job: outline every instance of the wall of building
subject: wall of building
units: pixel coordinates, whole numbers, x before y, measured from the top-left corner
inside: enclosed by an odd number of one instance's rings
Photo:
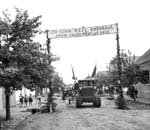
[[[10,105],[11,107],[16,106],[15,93],[15,91],[10,97]]]
[[[138,92],[138,97],[145,98],[150,98],[150,84],[143,84],[139,82],[137,85],[134,86],[137,88]]]
[[[0,88],[0,110],[3,110],[6,106],[6,102],[5,89],[4,88]],[[12,107],[16,105],[15,94],[14,92],[10,97],[10,107]]]
[[[10,107],[12,107],[16,106],[15,93],[15,91],[10,97]],[[3,101],[3,108],[7,107],[6,106],[6,97],[4,93],[5,91],[3,88],[3,96],[2,101],[3,99],[2,103]]]
[[[150,83],[150,61],[147,62],[140,65],[140,69],[143,70],[149,71],[149,79],[148,83]]]

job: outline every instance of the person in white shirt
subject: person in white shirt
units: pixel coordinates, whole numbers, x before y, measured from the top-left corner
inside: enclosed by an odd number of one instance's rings
[[[41,105],[41,96],[39,92],[37,98],[38,103],[38,107],[42,106]]]

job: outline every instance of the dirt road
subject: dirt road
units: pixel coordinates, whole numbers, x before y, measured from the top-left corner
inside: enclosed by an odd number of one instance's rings
[[[89,104],[87,104],[83,107],[79,109],[75,108],[75,104],[70,104],[69,105],[67,101],[57,100],[57,111],[54,113],[48,113],[36,114],[25,121],[16,128],[14,129],[19,130],[149,130],[150,128],[150,110],[142,109],[136,109],[135,107],[131,107],[131,109],[127,110],[119,110],[115,108],[114,101],[112,100],[108,100],[104,98],[102,98],[102,107],[100,108],[95,108],[93,107]]]

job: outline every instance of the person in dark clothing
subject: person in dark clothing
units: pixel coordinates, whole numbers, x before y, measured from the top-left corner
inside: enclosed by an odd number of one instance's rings
[[[20,107],[23,107],[24,98],[21,93],[19,97],[20,99],[19,98],[20,103]]]
[[[53,100],[52,97],[52,93],[50,91],[48,94],[48,98],[47,98],[49,106],[49,110],[47,111],[52,112],[53,112],[52,105]]]
[[[137,99],[138,92],[137,88],[135,88],[135,96]]]
[[[28,103],[28,98],[26,94],[24,99],[25,105],[26,108]]]
[[[32,106],[33,98],[32,100],[32,95],[30,93],[29,100],[29,106]]]
[[[130,86],[130,97],[135,101],[136,101],[135,90],[134,86],[132,86],[134,85]]]
[[[110,98],[112,98],[113,100],[114,96],[114,87],[110,85],[109,88],[109,94]]]

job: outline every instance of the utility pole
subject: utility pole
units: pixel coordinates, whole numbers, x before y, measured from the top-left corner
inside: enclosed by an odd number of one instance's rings
[[[117,33],[116,33],[117,47],[117,57],[118,63],[117,61],[118,71],[118,82],[119,92],[119,96],[118,96],[116,101],[118,102],[116,102],[119,109],[126,109],[127,108],[125,100],[123,93],[122,86],[121,75],[122,77],[122,69],[121,62],[120,51],[119,36],[119,32],[118,25],[116,22]]]
[[[50,44],[51,40],[48,35],[48,30],[46,30],[46,34],[47,42],[46,40],[47,46],[47,50],[49,57],[50,55]],[[52,88],[52,72],[50,72],[50,77],[48,85],[49,83],[49,89],[51,93],[51,95],[53,95]],[[48,60],[49,66],[51,66],[51,62],[50,59]]]
[[[121,62],[120,51],[120,47],[119,38],[119,34],[118,23],[116,23],[117,31],[116,35],[117,45],[117,57],[118,63],[117,61],[118,73],[118,83],[121,94],[122,92],[121,80],[122,70]]]

